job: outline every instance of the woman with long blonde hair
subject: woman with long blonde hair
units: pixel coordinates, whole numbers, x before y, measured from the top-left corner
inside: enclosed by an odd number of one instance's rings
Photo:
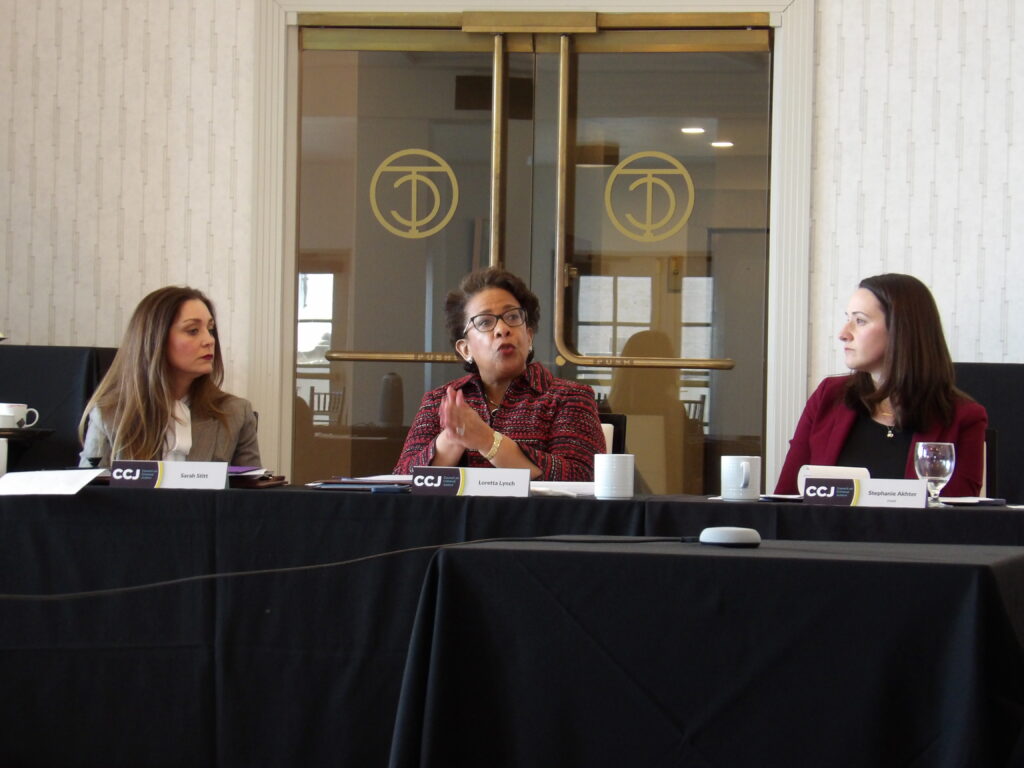
[[[255,417],[249,402],[222,391],[223,367],[213,304],[201,291],[192,288],[169,286],[150,293],[136,307],[112,365],[87,404],[78,431],[84,435],[80,466],[109,466],[112,459],[158,460],[227,461],[234,465],[260,466]]]

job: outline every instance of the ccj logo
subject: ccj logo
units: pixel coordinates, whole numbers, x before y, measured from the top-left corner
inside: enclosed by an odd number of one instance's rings
[[[155,488],[160,485],[162,470],[161,463],[157,461],[138,461],[116,460],[111,463],[111,485]]]
[[[456,176],[450,165],[436,153],[422,149],[405,149],[392,154],[379,165],[372,178],[369,193],[372,210],[379,223],[389,231],[400,237],[410,239],[426,238],[440,231],[449,223],[458,205],[459,191]]]
[[[465,477],[463,468],[423,466],[413,467],[412,490],[413,494],[442,495],[462,495],[465,484]]]

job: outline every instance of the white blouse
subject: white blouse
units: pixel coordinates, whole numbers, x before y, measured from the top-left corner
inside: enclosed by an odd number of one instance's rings
[[[192,446],[192,436],[191,415],[188,403],[179,399],[175,404],[173,416],[168,426],[163,457],[163,461],[186,461]]]

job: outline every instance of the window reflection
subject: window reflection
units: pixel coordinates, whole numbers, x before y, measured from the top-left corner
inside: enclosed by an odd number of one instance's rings
[[[331,348],[334,278],[333,274],[314,274],[304,273],[299,275],[298,285],[297,328],[296,350],[298,364],[327,364],[325,353]]]
[[[652,313],[651,279],[647,277],[603,276],[584,276],[580,278],[578,341],[578,352],[587,355],[620,355],[626,341],[636,333],[649,327]]]

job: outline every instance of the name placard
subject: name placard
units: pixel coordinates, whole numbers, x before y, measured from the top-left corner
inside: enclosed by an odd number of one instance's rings
[[[419,466],[413,468],[412,481],[412,494],[456,496],[504,496],[525,497],[529,495],[530,473],[529,469],[472,468]]]
[[[803,495],[804,500],[815,504],[852,506],[923,508],[927,506],[927,484],[925,480],[893,479],[811,478],[807,478]]]
[[[228,462],[179,462],[114,460],[111,467],[111,486],[128,487],[192,489],[224,489],[227,485]]]

